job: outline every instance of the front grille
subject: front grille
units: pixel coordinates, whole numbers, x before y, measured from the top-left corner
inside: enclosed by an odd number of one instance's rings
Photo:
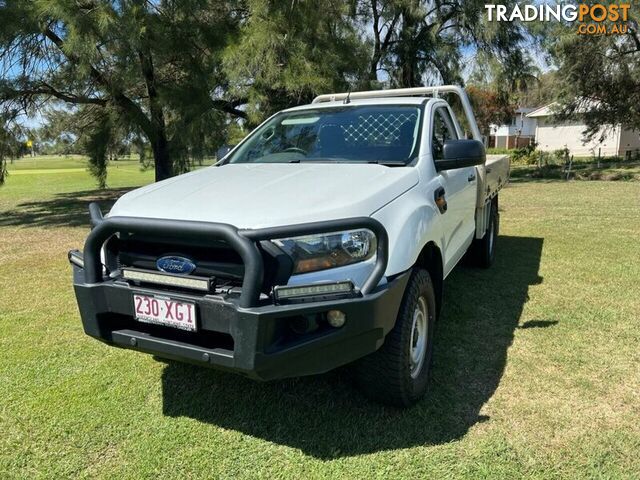
[[[174,255],[186,257],[194,261],[196,269],[192,274],[196,276],[224,278],[233,281],[241,282],[244,275],[244,265],[239,255],[224,242],[220,242],[206,247],[202,246],[181,245],[171,242],[163,242],[156,239],[152,242],[134,238],[119,241],[118,254],[119,267],[126,266],[157,271],[156,260],[161,257]]]
[[[244,276],[244,265],[241,256],[225,242],[221,240],[202,244],[191,242],[178,238],[146,238],[139,235],[121,234],[113,237],[107,243],[107,256],[112,258],[111,263],[117,268],[130,267],[152,271],[158,271],[156,264],[157,259],[164,256],[179,256],[188,258],[196,264],[196,269],[191,273],[195,276],[208,278],[215,277],[218,286],[231,287],[241,287]],[[257,245],[263,258],[264,268],[264,278],[262,289],[263,293],[269,293],[274,285],[286,284],[292,272],[293,265],[290,258],[276,246],[270,242],[261,242]]]

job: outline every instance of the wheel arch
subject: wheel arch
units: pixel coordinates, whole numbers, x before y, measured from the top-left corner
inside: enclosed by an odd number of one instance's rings
[[[444,284],[443,267],[442,255],[439,247],[433,241],[429,241],[424,246],[420,252],[416,261],[415,266],[426,269],[429,273],[433,284],[436,301],[436,318],[439,318],[442,305],[443,289]]]

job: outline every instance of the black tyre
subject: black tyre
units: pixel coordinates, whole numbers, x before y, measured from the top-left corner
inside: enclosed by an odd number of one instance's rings
[[[495,257],[496,243],[499,232],[499,216],[496,198],[491,204],[491,211],[489,217],[489,224],[486,232],[483,238],[478,240],[474,240],[472,247],[472,256],[475,264],[482,268],[489,268],[493,263]]]
[[[382,346],[379,350],[357,362],[355,366],[356,383],[367,396],[378,402],[400,407],[410,406],[423,397],[427,390],[433,349],[433,340],[436,310],[436,303],[434,290],[429,273],[423,269],[415,269],[412,273],[406,288],[394,328],[388,333]]]

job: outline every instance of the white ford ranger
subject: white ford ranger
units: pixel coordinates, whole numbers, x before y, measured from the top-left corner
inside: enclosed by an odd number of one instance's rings
[[[478,265],[488,267],[493,260],[498,224],[498,191],[509,178],[508,157],[488,159],[466,93],[457,86],[442,86],[319,96],[312,104],[286,110],[270,117],[216,165],[140,188],[122,196],[104,219],[96,204],[90,206],[93,228],[82,251],[68,252],[74,274],[74,286],[85,333],[107,343],[168,358],[224,369],[262,380],[321,373],[353,362],[354,377],[365,393],[382,402],[403,406],[416,402],[427,389],[436,320],[441,309],[443,281],[468,250]],[[473,139],[467,139],[443,93],[458,96]]]

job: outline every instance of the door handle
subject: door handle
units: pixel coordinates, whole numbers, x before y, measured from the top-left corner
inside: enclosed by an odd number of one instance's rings
[[[447,202],[445,198],[445,189],[442,187],[438,187],[434,192],[434,199],[435,203],[438,208],[440,213],[442,214],[446,213],[447,209]]]
[[[472,182],[476,179],[476,175],[472,173],[472,174],[469,175],[467,179],[469,181],[467,182]]]

